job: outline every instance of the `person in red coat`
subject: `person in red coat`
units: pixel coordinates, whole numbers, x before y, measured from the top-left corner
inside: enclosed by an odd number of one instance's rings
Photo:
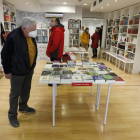
[[[57,26],[55,26],[50,29],[52,33],[49,39],[48,48],[47,46],[46,55],[51,58],[49,59],[52,61],[57,60],[61,61],[61,58],[63,54],[64,46],[64,34],[65,30],[63,25],[61,24],[59,19],[57,18],[56,17],[55,24]]]
[[[92,43],[91,47],[93,51],[93,55],[92,58],[98,57],[97,56],[97,50],[100,37],[99,31],[100,30],[96,29],[94,34],[91,36],[92,42]]]

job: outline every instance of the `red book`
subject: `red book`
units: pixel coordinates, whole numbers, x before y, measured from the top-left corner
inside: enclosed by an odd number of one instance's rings
[[[124,83],[125,82],[122,78],[117,76],[113,76],[113,77],[116,81],[116,82],[120,83],[123,82]]]
[[[135,34],[135,30],[134,27],[131,31],[131,34]]]

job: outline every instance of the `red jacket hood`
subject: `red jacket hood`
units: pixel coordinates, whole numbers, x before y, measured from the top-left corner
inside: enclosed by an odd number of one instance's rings
[[[52,32],[57,28],[59,28],[64,32],[65,32],[64,25],[60,24],[56,26],[55,26],[50,29]]]

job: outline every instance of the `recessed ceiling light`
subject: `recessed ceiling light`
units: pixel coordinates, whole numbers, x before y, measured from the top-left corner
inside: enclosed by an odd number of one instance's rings
[[[84,4],[82,5],[86,5],[88,4]]]
[[[109,6],[109,4],[106,5]]]
[[[67,4],[65,1],[63,4]]]
[[[32,7],[31,5],[30,7]]]
[[[34,8],[34,10],[35,10],[35,9]]]
[[[103,9],[103,7],[100,8]]]
[[[27,2],[26,4],[28,4]]]
[[[96,19],[95,19],[93,20],[98,20]]]
[[[117,2],[117,0],[114,1]]]

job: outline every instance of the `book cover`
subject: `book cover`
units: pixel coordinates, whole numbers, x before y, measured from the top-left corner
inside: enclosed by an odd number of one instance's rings
[[[72,76],[73,83],[74,82],[82,82],[82,80],[81,76]]]
[[[85,81],[83,82],[87,81],[88,82],[93,81],[93,78],[89,75],[82,75],[82,79]]]
[[[91,74],[87,71],[80,71],[82,75],[89,75]]]
[[[52,73],[52,71],[43,71],[41,75],[41,76],[45,76],[53,74]]]
[[[61,77],[61,79],[66,80],[72,79],[72,74],[62,74]]]
[[[99,65],[99,68],[108,68],[104,65]]]
[[[93,76],[94,81],[97,82],[105,82],[105,79],[101,76]]]
[[[112,77],[114,76],[108,75],[103,75],[103,77],[107,83],[107,81],[111,81],[115,82],[116,80]]]
[[[54,71],[53,70],[52,75],[61,75],[63,73],[60,71]]]
[[[56,82],[60,81],[60,75],[52,75],[50,78],[51,83],[52,82],[55,82],[58,81]]]
[[[89,72],[91,76],[98,76],[98,73],[96,72]]]
[[[107,74],[113,76],[119,76],[112,72]]]
[[[41,76],[40,81],[43,81],[41,82],[45,81],[49,82],[50,80],[50,76]]]
[[[116,81],[117,82],[124,82],[124,81],[121,77],[117,76],[113,76],[113,77]]]
[[[87,71],[87,69],[85,68],[78,68],[79,71],[84,71],[82,70]]]
[[[65,70],[61,73],[64,74],[72,74],[72,71],[70,70]]]

